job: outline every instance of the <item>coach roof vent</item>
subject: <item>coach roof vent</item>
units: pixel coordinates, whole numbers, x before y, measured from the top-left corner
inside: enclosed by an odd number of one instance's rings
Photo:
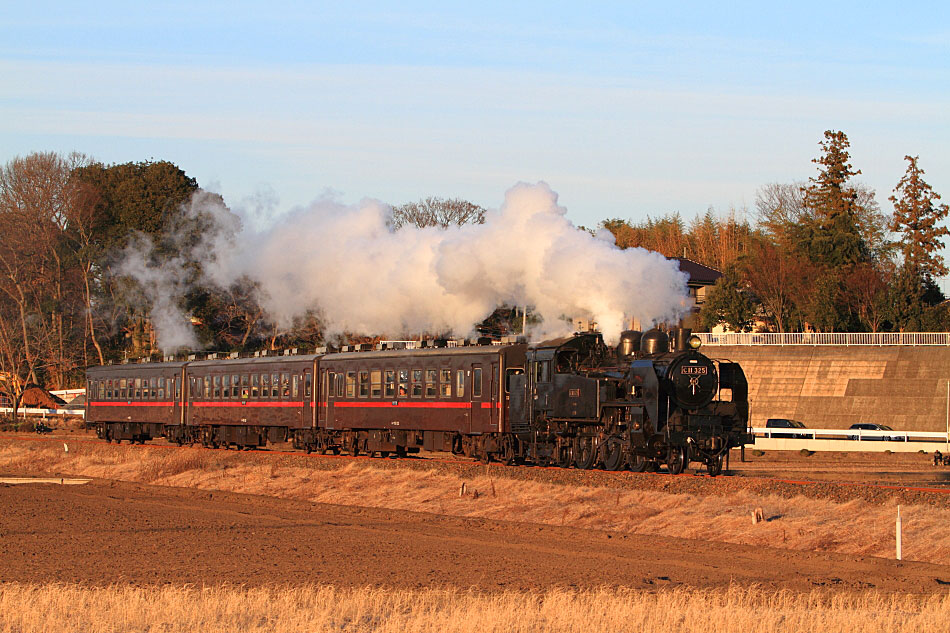
[[[298,348],[294,347],[295,348],[284,349],[283,351],[283,355],[286,356],[297,355],[298,353]]]
[[[315,354],[325,354],[328,352],[328,348],[325,346],[319,346],[321,347],[316,347],[314,351]]]

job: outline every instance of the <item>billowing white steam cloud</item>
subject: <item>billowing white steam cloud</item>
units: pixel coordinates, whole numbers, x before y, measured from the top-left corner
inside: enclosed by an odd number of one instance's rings
[[[220,204],[207,206],[214,198],[196,199],[193,204],[219,217],[221,230],[208,233],[206,273],[211,280],[225,287],[244,274],[262,282],[262,307],[283,324],[310,309],[319,311],[330,333],[349,332],[398,337],[419,332],[467,334],[499,305],[530,306],[545,322],[533,338],[570,330],[563,317],[592,316],[609,338],[615,338],[632,316],[644,324],[678,320],[686,310],[686,278],[673,261],[642,249],[620,250],[607,232],[593,236],[576,228],[565,216],[566,210],[557,204],[557,195],[545,184],[520,184],[507,191],[503,206],[486,214],[486,223],[445,229],[405,227],[395,233],[389,229],[390,206],[369,199],[351,207],[327,198],[291,212],[267,230],[234,232],[234,216]]]

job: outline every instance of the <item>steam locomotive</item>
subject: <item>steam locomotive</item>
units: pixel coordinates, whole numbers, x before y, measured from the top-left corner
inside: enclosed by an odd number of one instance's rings
[[[692,461],[703,463],[712,476],[721,473],[728,449],[753,441],[748,432],[747,382],[739,364],[712,360],[697,351],[699,340],[686,330],[675,330],[673,339],[660,330],[624,332],[616,349],[607,346],[599,333],[584,333],[531,346],[522,342],[457,346],[447,340],[382,344],[371,350],[346,349],[331,353],[198,360],[91,367],[87,371],[87,423],[104,440],[142,442],[161,436],[174,443],[245,449],[289,441],[299,450],[388,457],[426,451],[445,451],[489,461],[570,467],[643,470],[665,467],[678,474]]]

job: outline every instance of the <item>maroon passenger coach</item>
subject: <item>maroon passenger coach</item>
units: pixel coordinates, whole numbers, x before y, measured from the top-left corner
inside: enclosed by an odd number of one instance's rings
[[[526,344],[391,350],[250,358],[209,359],[201,361],[127,364],[88,368],[87,373],[87,425],[95,428],[100,439],[139,442],[162,436],[177,444],[196,443],[212,447],[255,448],[270,442],[291,441],[297,449],[388,455],[442,449],[481,457],[498,451],[509,428],[507,375],[524,373]]]

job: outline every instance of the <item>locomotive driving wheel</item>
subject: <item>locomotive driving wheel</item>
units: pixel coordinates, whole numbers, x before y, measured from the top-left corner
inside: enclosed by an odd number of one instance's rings
[[[584,470],[593,468],[597,460],[599,447],[595,437],[591,436],[578,436],[575,441],[574,454],[574,464],[576,468]]]
[[[624,453],[624,446],[622,438],[617,435],[612,435],[603,443],[602,447],[604,468],[609,471],[615,471],[620,470],[626,465],[626,457]]]
[[[667,458],[666,462],[669,472],[674,475],[681,474],[685,469],[687,460],[686,453],[686,447],[675,446],[671,446]]]
[[[629,460],[630,471],[640,473],[647,471],[648,460],[643,456],[638,454],[634,454]]]

